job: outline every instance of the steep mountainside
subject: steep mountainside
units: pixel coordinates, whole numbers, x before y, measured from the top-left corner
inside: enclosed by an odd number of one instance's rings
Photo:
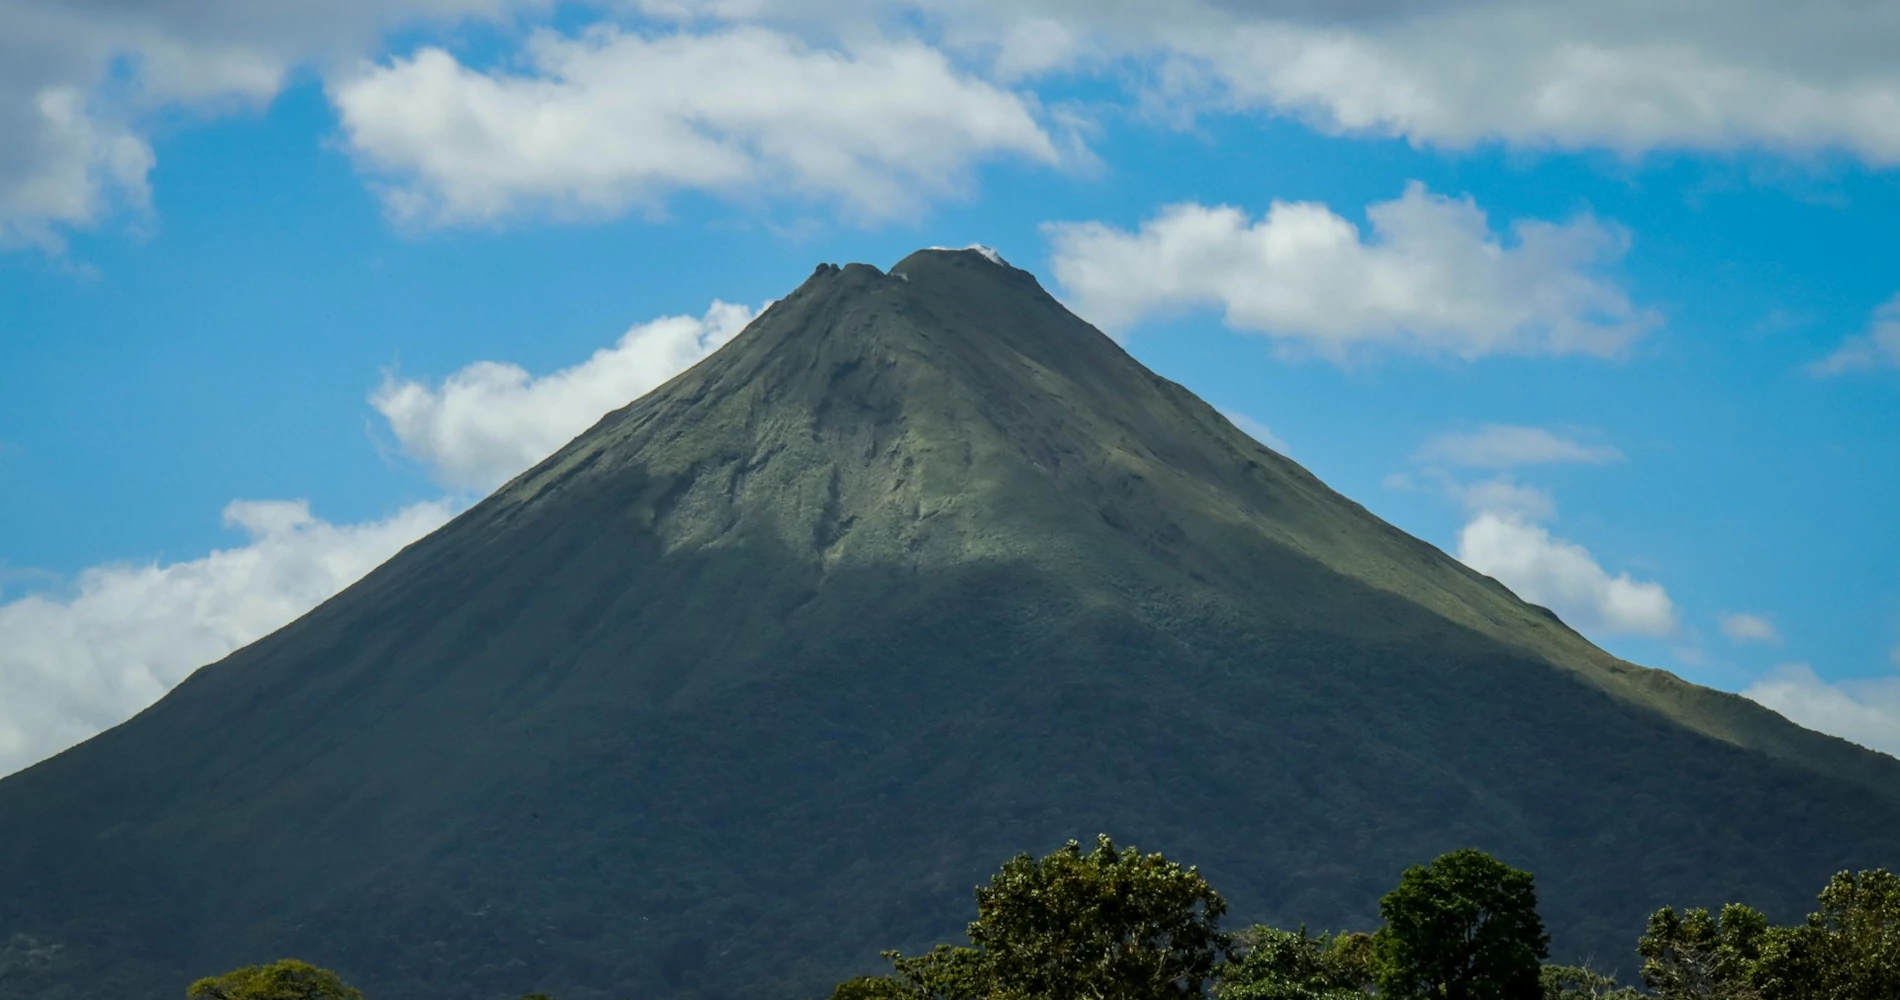
[[[289,954],[337,968],[379,1000],[448,997],[797,997],[876,964],[877,949],[952,938],[968,914],[970,887],[1008,855],[1102,832],[1201,865],[1241,918],[1363,926],[1402,866],[1472,844],[1536,872],[1559,954],[1626,970],[1643,915],[1657,904],[1746,900],[1791,918],[1832,870],[1900,862],[1900,762],[1794,726],[1751,703],[1616,660],[1502,587],[1377,519],[1136,362],[1045,294],[1030,275],[971,252],[924,251],[891,269],[824,267],[717,355],[603,421],[536,468],[298,622],[199,673],[135,720],[0,784],[1,997],[175,997],[188,977]]]

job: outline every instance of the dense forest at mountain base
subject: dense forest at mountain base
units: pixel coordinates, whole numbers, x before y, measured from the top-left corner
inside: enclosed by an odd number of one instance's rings
[[[892,269],[825,266],[708,360],[630,405],[300,620],[196,674],[130,722],[0,782],[0,941],[25,959],[0,985],[3,1000],[176,1000],[177,983],[287,954],[342,971],[375,1000],[516,996],[538,990],[569,1000],[711,1000],[781,991],[810,997],[879,967],[880,948],[915,954],[956,936],[967,894],[1002,858],[1106,831],[1193,857],[1242,924],[1372,927],[1381,893],[1416,861],[1469,845],[1536,874],[1552,960],[1627,972],[1632,930],[1660,907],[1750,902],[1777,924],[1798,920],[1834,872],[1891,866],[1900,849],[1900,762],[1794,726],[1758,705],[1610,657],[1545,612],[1349,501],[1067,312],[1027,274],[972,253],[930,251]]]
[[[1634,946],[1643,992],[1595,969],[1546,963],[1549,940],[1539,915],[1533,877],[1474,849],[1461,849],[1409,869],[1379,903],[1382,924],[1373,931],[1310,932],[1257,925],[1235,934],[1221,929],[1227,902],[1197,870],[1101,837],[1088,855],[1075,840],[1042,859],[1020,854],[976,890],[977,916],[967,927],[968,945],[943,944],[915,956],[888,949],[889,974],[852,977],[833,988],[829,1000],[1024,1000],[1071,997],[1105,1000],[1646,1000],[1871,1000],[1900,996],[1900,879],[1884,869],[1837,874],[1819,896],[1820,908],[1799,925],[1775,926],[1746,904],[1732,903],[1719,910],[1659,908]],[[187,990],[187,1000],[363,1000],[363,995],[332,971],[289,959],[197,980]],[[552,1000],[536,992],[519,1000]]]

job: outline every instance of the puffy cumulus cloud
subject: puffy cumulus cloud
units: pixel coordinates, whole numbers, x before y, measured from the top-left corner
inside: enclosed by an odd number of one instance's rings
[[[1549,530],[1509,511],[1485,511],[1466,524],[1458,536],[1457,557],[1467,565],[1500,581],[1525,600],[1552,608],[1561,617],[1583,629],[1615,634],[1670,636],[1677,630],[1677,612],[1662,584],[1632,579],[1627,572],[1611,576],[1583,546],[1553,536]]]
[[[58,253],[69,230],[94,226],[115,211],[146,207],[154,155],[141,121],[154,109],[183,105],[200,111],[256,106],[274,96],[291,66],[304,62],[334,60],[374,43],[383,29],[424,19],[457,19],[536,4],[537,0],[341,0],[320,4],[264,4],[233,0],[0,0],[0,249],[30,244]]]
[[[1047,224],[1055,276],[1080,314],[1112,328],[1124,328],[1151,315],[1202,307],[1221,309],[1227,323],[1338,361],[1377,347],[1471,358],[1493,354],[1614,354],[1655,324],[1651,314],[1634,306],[1607,269],[1621,257],[1628,242],[1620,231],[1584,216],[1564,224],[1520,220],[1507,242],[1492,231],[1485,215],[1471,200],[1436,196],[1414,181],[1398,199],[1368,206],[1369,234],[1322,204],[1275,202],[1259,221],[1234,206],[1173,205],[1131,232],[1096,222]]]
[[[1868,748],[1900,757],[1900,678],[1852,679],[1832,683],[1820,677],[1807,663],[1795,663],[1778,666],[1765,677],[1752,683],[1741,693],[1807,728],[1834,735]]]
[[[941,52],[913,41],[874,41],[842,49],[811,48],[785,33],[740,26],[704,34],[680,33],[649,36],[602,27],[572,38],[540,31],[527,43],[525,72],[476,71],[434,47],[337,81],[330,88],[350,148],[363,165],[385,178],[387,203],[399,218],[417,224],[485,223],[536,209],[562,217],[608,216],[635,207],[656,207],[673,191],[693,189],[755,199],[762,192],[785,192],[834,201],[864,219],[885,219],[912,211],[929,197],[956,193],[975,161],[1011,155],[1053,165],[1061,159],[1056,143],[1038,122],[1032,100],[958,71]]]
[[[1613,447],[1587,444],[1540,427],[1505,425],[1487,425],[1473,431],[1450,432],[1436,436],[1423,446],[1417,456],[1420,460],[1440,462],[1451,465],[1500,469],[1529,464],[1564,463],[1603,464],[1621,459],[1621,453]]]
[[[1606,148],[1634,156],[1651,150],[1844,151],[1876,165],[1900,164],[1900,70],[1889,54],[1900,47],[1900,9],[1882,0],[1843,0],[1818,7],[1761,0],[1606,0],[1585,5],[1559,0],[1366,0],[1330,4],[1309,0],[1186,0],[1165,4],[1091,0],[914,0],[894,5],[851,0],[666,0],[665,7],[681,16],[815,18],[846,26],[882,14],[893,19],[925,13],[954,44],[1004,70],[1036,73],[1098,69],[1122,60],[1152,67],[1146,103],[1188,113],[1252,109],[1294,115],[1332,132],[1403,137],[1420,144],[1460,147],[1494,141],[1530,148]]]
[[[1781,637],[1773,623],[1765,617],[1744,613],[1724,613],[1719,617],[1720,629],[1729,639],[1737,643],[1760,643],[1779,644]]]
[[[578,365],[537,378],[515,364],[487,361],[470,364],[436,385],[389,377],[371,397],[371,405],[386,419],[404,454],[426,464],[441,483],[460,488],[490,490],[553,452],[608,413],[652,389],[711,353],[741,331],[756,315],[749,307],[715,302],[702,317],[668,316],[632,327],[611,347],[603,348]]]
[[[1896,294],[1876,308],[1864,333],[1848,339],[1835,352],[1809,366],[1812,374],[1824,376],[1877,367],[1900,367],[1900,294]]]
[[[113,726],[154,702],[189,673],[281,627],[355,581],[406,545],[444,523],[453,512],[446,502],[416,504],[378,522],[337,526],[314,517],[305,502],[237,501],[225,508],[225,522],[249,536],[246,544],[182,563],[102,566],[85,571],[69,594],[34,594],[0,606],[0,774],[12,772]]]

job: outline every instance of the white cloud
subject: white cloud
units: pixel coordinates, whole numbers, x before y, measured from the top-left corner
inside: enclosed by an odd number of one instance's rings
[[[115,725],[152,703],[193,671],[277,629],[355,581],[404,546],[444,523],[453,512],[445,502],[416,504],[376,523],[338,526],[316,519],[302,501],[237,501],[225,508],[225,522],[249,535],[247,544],[186,562],[102,566],[85,571],[70,595],[31,594],[0,607],[0,774],[9,773]]]
[[[455,488],[492,489],[553,452],[612,410],[625,405],[711,353],[741,331],[756,315],[748,307],[715,302],[702,317],[668,316],[630,328],[613,347],[599,349],[586,362],[537,378],[515,364],[481,361],[461,369],[436,386],[391,377],[370,397],[372,405],[388,422],[404,453],[428,465],[439,482]]]
[[[1169,33],[1173,48],[1200,58],[1220,82],[1226,102],[1296,113],[1331,131],[1395,136],[1456,147],[1497,139],[1531,147],[1607,148],[1633,154],[1659,148],[1808,150],[1844,149],[1878,165],[1900,162],[1900,76],[1879,52],[1900,43],[1900,17],[1874,3],[1845,4],[1823,14],[1757,0],[1723,5],[1716,26],[1705,3],[1613,0],[1599,4],[1463,2],[1389,6],[1374,16],[1317,23],[1243,15]]]
[[[86,108],[84,95],[75,87],[55,86],[35,92],[25,107],[7,107],[5,94],[0,94],[0,137],[15,136],[17,144],[11,154],[0,150],[0,249],[28,245],[56,253],[64,248],[63,228],[90,225],[114,206],[143,207],[149,198],[146,178],[154,162],[150,146],[123,126],[96,117]]]
[[[1611,576],[1583,546],[1552,536],[1548,530],[1511,513],[1487,511],[1476,516],[1459,532],[1457,558],[1474,569],[1497,579],[1527,601],[1548,607],[1583,630],[1599,630],[1606,633],[1665,636],[1676,633],[1677,609],[1659,583],[1633,580],[1627,572]]]
[[[1132,75],[1154,80],[1144,102],[1189,111],[1260,110],[1297,116],[1331,132],[1405,137],[1415,143],[1459,147],[1495,140],[1529,148],[1609,148],[1632,156],[1654,149],[1729,150],[1755,148],[1796,154],[1840,149],[1876,165],[1900,164],[1900,70],[1890,57],[1900,46],[1900,9],[1879,0],[1850,0],[1821,7],[1756,0],[1730,0],[1716,7],[1698,0],[1610,0],[1586,5],[1558,0],[1378,0],[1333,5],[1309,0],[1180,0],[1166,4],[1072,0],[925,0],[879,5],[853,0],[673,0],[672,7],[718,16],[824,17],[841,26],[883,14],[894,19],[922,10],[944,25],[946,37],[966,51],[992,58],[998,70],[1024,73],[1098,69],[1111,60],[1132,60],[1150,72]]]
[[[1265,424],[1244,413],[1231,410],[1220,410],[1221,414],[1239,429],[1270,449],[1281,454],[1287,454],[1289,450],[1286,444]]]
[[[1900,367],[1900,294],[1896,294],[1875,309],[1865,332],[1844,342],[1836,351],[1810,366],[1810,373],[1823,376],[1876,367]]]
[[[1340,135],[1399,136],[1418,144],[1457,147],[1496,141],[1524,148],[1646,150],[1765,150],[1802,157],[1838,150],[1880,167],[1900,163],[1900,10],[1879,0],[1847,0],[1826,6],[1733,0],[1715,9],[1701,0],[1509,0],[1365,0],[1358,2],[1187,0],[1164,4],[1090,0],[627,0],[591,8],[597,19],[633,14],[674,20],[687,31],[681,50],[738,52],[729,39],[747,30],[847,48],[763,47],[765,66],[646,51],[698,75],[647,76],[597,60],[594,71],[645,89],[608,96],[587,80],[475,73],[430,50],[380,69],[464,102],[458,137],[508,154],[486,171],[383,133],[365,158],[391,170],[397,205],[427,219],[476,219],[524,203],[594,215],[605,205],[638,206],[682,186],[747,184],[745,173],[788,182],[873,215],[893,211],[902,186],[950,185],[970,161],[998,153],[1054,158],[1014,117],[1037,100],[994,88],[1053,82],[1070,73],[1132,82],[1132,103],[1174,120],[1225,112],[1288,114]],[[513,13],[544,19],[550,0],[341,0],[304,4],[210,0],[0,0],[0,240],[56,246],[63,230],[95,224],[118,207],[145,205],[151,154],[144,117],[154,108],[183,104],[199,112],[268,101],[294,67],[312,66],[335,81],[334,68],[376,53],[389,29],[491,17],[503,26],[504,63],[514,57]],[[930,149],[845,148],[829,159],[771,147],[770,139],[802,141],[794,124],[764,128],[732,106],[696,106],[697,93],[728,94],[742,85],[762,103],[800,97],[826,57],[843,67],[833,82],[846,104],[934,99],[914,84],[930,82],[951,126],[940,160],[927,162]],[[641,154],[613,132],[594,135],[601,148],[549,136],[567,126],[541,116],[621,119],[629,107],[656,108],[670,140],[698,130],[672,152],[702,154],[703,178]],[[473,113],[536,121],[533,136],[554,163],[491,135],[503,120]],[[800,103],[830,140],[865,132]],[[980,71],[933,70],[929,44],[940,45]],[[970,132],[968,112],[987,101],[996,133]],[[879,182],[865,195],[837,179],[854,172]],[[850,47],[880,33],[921,41]],[[435,123],[430,136],[452,138],[448,123]],[[416,108],[384,108],[401,119]]]
[[[1442,462],[1453,465],[1501,469],[1530,464],[1561,463],[1601,464],[1618,460],[1623,456],[1614,447],[1586,444],[1539,427],[1503,425],[1487,425],[1474,431],[1445,433],[1431,439],[1419,452],[1419,460]]]
[[[1720,616],[1720,626],[1722,631],[1728,638],[1737,643],[1746,643],[1755,642],[1773,644],[1780,644],[1781,636],[1771,621],[1763,617],[1745,613],[1725,613]]]
[[[1831,683],[1819,677],[1807,663],[1794,663],[1777,666],[1769,675],[1748,686],[1742,694],[1808,728],[1840,737],[1865,747],[1900,756],[1900,678],[1848,680]]]
[[[451,20],[497,13],[514,0],[336,0],[321,4],[262,4],[236,0],[78,0],[0,0],[0,249],[30,244],[58,253],[68,231],[93,226],[120,209],[143,209],[149,202],[148,176],[156,161],[143,124],[154,110],[178,105],[206,111],[258,106],[272,98],[293,64],[334,58],[374,43],[382,29],[423,19]]]
[[[1514,224],[1508,243],[1492,231],[1484,214],[1471,200],[1436,196],[1414,181],[1398,199],[1369,206],[1370,235],[1321,204],[1274,202],[1263,219],[1254,222],[1239,208],[1171,205],[1132,233],[1097,222],[1048,224],[1054,273],[1080,314],[1112,328],[1125,327],[1153,314],[1203,307],[1220,308],[1231,327],[1255,331],[1338,361],[1375,346],[1469,358],[1492,354],[1615,354],[1655,324],[1604,271],[1622,256],[1627,242],[1621,232],[1584,216],[1562,225],[1528,219]]]
[[[1037,122],[1030,100],[957,71],[939,51],[914,42],[878,41],[840,50],[810,48],[786,34],[744,27],[707,34],[640,35],[602,27],[574,38],[539,31],[525,47],[529,72],[477,72],[434,47],[332,83],[331,90],[349,145],[363,164],[388,178],[387,201],[399,218],[423,225],[490,222],[535,209],[566,217],[594,217],[659,206],[669,194],[686,188],[755,199],[768,190],[834,201],[867,220],[913,212],[926,198],[959,192],[973,163],[1008,155],[1051,164],[1060,159],[1055,143]]]

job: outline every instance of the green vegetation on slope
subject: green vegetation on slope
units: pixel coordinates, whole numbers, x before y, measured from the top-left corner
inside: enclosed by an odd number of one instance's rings
[[[0,783],[0,936],[44,959],[0,984],[0,997],[171,996],[154,985],[288,951],[339,969],[380,1000],[551,992],[570,1000],[735,996],[836,983],[879,947],[923,948],[954,931],[943,915],[996,857],[1110,828],[1193,855],[1248,920],[1368,926],[1378,891],[1414,860],[1470,843],[1536,872],[1553,954],[1566,961],[1627,953],[1628,929],[1662,904],[1744,898],[1785,920],[1831,872],[1890,864],[1900,840],[1900,765],[1651,671],[1615,664],[1542,612],[1341,498],[1063,310],[1026,275],[969,254],[920,253],[899,264],[904,281],[862,265],[824,269],[705,363],[626,408],[310,615],[193,677],[130,723]]]
[[[1104,833],[1086,856],[1075,840],[1040,860],[1020,853],[976,890],[977,916],[967,927],[968,945],[939,945],[918,955],[884,951],[891,973],[850,978],[832,989],[829,1000],[1202,1000],[1584,1000],[1883,1000],[1900,995],[1900,880],[1884,870],[1837,874],[1821,894],[1821,908],[1800,925],[1776,928],[1746,905],[1730,904],[1715,918],[1705,910],[1657,910],[1637,945],[1647,995],[1591,969],[1542,963],[1548,951],[1532,876],[1473,849],[1460,849],[1408,870],[1378,904],[1385,923],[1373,933],[1312,934],[1258,925],[1236,935],[1220,928],[1226,901],[1198,872],[1162,857],[1116,846]],[[361,994],[333,973],[293,959],[196,981],[187,1000],[361,1000]],[[519,1000],[550,1000],[538,992]]]

